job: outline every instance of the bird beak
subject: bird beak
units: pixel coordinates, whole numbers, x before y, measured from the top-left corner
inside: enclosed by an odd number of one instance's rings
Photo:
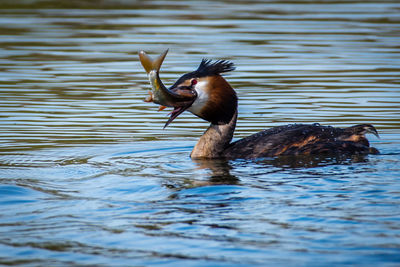
[[[171,90],[175,94],[179,95],[188,100],[186,101],[181,101],[177,102],[172,105],[174,109],[169,115],[170,116],[163,128],[165,129],[171,122],[186,110],[192,105],[195,100],[197,96],[197,94],[195,90],[191,91],[185,90],[183,90],[179,88],[175,88]]]
[[[165,125],[164,128],[168,126],[172,121],[188,108],[192,105],[198,94],[194,91],[175,89],[170,90],[165,87],[161,80],[159,76],[159,71],[166,55],[168,53],[168,49],[155,59],[153,59],[143,51],[139,51],[139,58],[142,65],[148,75],[149,80],[152,86],[152,88],[150,96],[146,98],[145,102],[153,102],[160,105],[174,108],[170,115],[169,119]]]

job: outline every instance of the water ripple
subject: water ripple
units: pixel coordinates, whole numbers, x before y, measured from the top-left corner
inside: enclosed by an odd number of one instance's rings
[[[311,1],[238,1],[231,3],[216,1],[104,1],[100,3],[89,1],[18,1],[4,0],[0,13],[0,265],[79,265],[120,266],[139,265],[232,266],[281,265],[285,266],[362,265],[392,266],[400,263],[399,192],[400,161],[399,146],[400,107],[399,6],[398,1]],[[138,60],[137,51],[144,50],[156,55],[166,48],[171,49],[160,73],[165,84],[171,84],[182,74],[196,68],[202,58],[228,59],[236,63],[237,69],[226,77],[239,95],[239,118],[235,139],[272,126],[303,122],[346,127],[358,123],[374,123],[382,139],[370,136],[371,143],[381,151],[380,155],[338,158],[283,158],[224,161],[194,161],[189,158],[191,149],[208,124],[190,114],[183,114],[166,130],[162,129],[168,114],[143,101],[149,87],[147,78]]]

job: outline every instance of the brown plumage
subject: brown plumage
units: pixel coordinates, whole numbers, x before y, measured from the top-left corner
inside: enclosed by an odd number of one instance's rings
[[[203,82],[207,85],[204,89],[207,95],[207,101],[201,109],[199,113],[195,113],[199,117],[214,124],[226,124],[230,121],[237,109],[237,97],[235,92],[228,82],[220,75],[215,75],[211,76],[198,78],[198,84]],[[191,111],[191,108],[188,109]]]
[[[322,126],[318,124],[292,124],[290,125],[280,126],[265,130],[232,143],[224,150],[221,156],[228,158],[253,158],[268,157],[286,155],[310,155],[325,154],[323,155],[345,154],[349,155],[354,154],[359,154],[378,153],[378,150],[369,146],[369,142],[365,136],[366,133],[378,134],[375,128],[369,124],[362,124],[342,129],[329,126]]]

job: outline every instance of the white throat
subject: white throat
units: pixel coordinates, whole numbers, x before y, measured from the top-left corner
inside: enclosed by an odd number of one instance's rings
[[[200,114],[203,108],[207,103],[209,99],[209,95],[206,89],[207,87],[207,81],[199,81],[196,85],[194,89],[196,90],[197,94],[197,98],[188,110],[189,111],[194,114]]]

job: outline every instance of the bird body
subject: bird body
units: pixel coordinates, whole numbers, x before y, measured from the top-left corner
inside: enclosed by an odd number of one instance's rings
[[[369,143],[365,135],[367,133],[377,134],[376,130],[371,124],[363,124],[345,128],[340,128],[328,126],[322,126],[318,124],[291,124],[280,126],[265,130],[232,143],[223,150],[223,157],[228,158],[252,158],[269,157],[287,155],[302,155],[333,154],[359,154],[378,153],[376,149],[369,147]]]

